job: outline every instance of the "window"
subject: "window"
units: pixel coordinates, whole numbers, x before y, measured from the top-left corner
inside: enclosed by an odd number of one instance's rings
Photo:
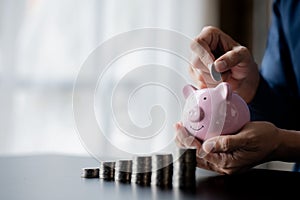
[[[0,105],[1,109],[0,116],[0,139],[0,153],[7,154],[60,153],[86,155],[87,151],[82,145],[76,132],[76,126],[73,116],[72,104],[73,86],[81,66],[91,53],[103,42],[118,34],[140,28],[153,27],[175,30],[191,38],[198,34],[204,25],[217,25],[218,17],[217,11],[218,1],[207,0],[203,1],[194,0],[187,2],[166,0],[168,1],[151,0],[141,1],[137,0],[129,1],[123,1],[109,0],[105,1],[91,0],[33,0],[17,1],[5,0],[0,2],[0,90]],[[155,59],[162,61],[171,55],[161,53],[157,55],[150,50],[131,55],[121,62],[127,63],[135,61],[140,64],[147,61],[142,59],[151,59],[151,56],[159,56]],[[155,97],[138,92],[135,101],[146,99],[145,104],[150,105],[162,100],[164,104],[170,105],[175,103],[165,98],[157,98],[165,92],[158,90]],[[139,106],[132,108],[137,115],[131,117],[138,123],[143,123],[142,118],[143,106],[141,102]],[[149,76],[164,78],[171,78],[157,69],[150,73],[144,74],[145,78]],[[124,92],[130,85],[130,81],[122,85]],[[82,96],[85,96],[85,88],[82,86]],[[170,80],[169,84],[176,84],[176,80]],[[138,55],[142,60],[137,61]],[[113,133],[114,127],[110,127]]]

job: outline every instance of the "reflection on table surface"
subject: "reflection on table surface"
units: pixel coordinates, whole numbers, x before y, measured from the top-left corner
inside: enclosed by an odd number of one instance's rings
[[[280,196],[286,198],[298,195],[298,189],[300,181],[300,173],[294,172],[280,171],[260,169],[253,169],[241,174],[229,175],[221,175],[208,171],[200,169],[196,169],[196,184],[190,188],[179,188],[175,183],[173,187],[164,189],[153,185],[143,187],[133,183],[126,184],[115,181],[106,181],[99,179],[89,179],[81,178],[80,174],[83,167],[96,166],[100,163],[91,158],[57,155],[41,155],[39,156],[0,157],[0,164],[1,168],[0,177],[0,199],[88,199],[171,199],[255,199],[263,197],[270,198],[277,198]]]

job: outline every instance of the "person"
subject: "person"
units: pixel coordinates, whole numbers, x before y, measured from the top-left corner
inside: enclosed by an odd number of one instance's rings
[[[197,146],[197,166],[223,174],[230,174],[242,172],[260,164],[271,161],[279,161],[295,163],[293,170],[299,171],[300,151],[300,111],[300,21],[300,2],[296,0],[273,0],[272,5],[272,15],[268,38],[264,56],[260,68],[256,63],[249,50],[234,40],[228,35],[216,27],[208,26],[203,29],[191,45],[191,49],[198,56],[192,61],[191,73],[199,88],[214,87],[219,83],[211,78],[208,66],[213,62],[216,70],[221,73],[222,81],[229,83],[233,89],[247,102],[251,115],[251,119],[238,133],[210,138],[205,141],[200,141],[193,138],[179,122],[175,124],[176,134],[176,142],[181,146]]]

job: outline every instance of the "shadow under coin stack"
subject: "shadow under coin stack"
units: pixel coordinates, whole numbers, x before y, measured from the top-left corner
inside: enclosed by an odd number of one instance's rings
[[[150,156],[138,156],[134,158],[133,165],[132,182],[134,182],[139,185],[144,186],[149,186],[151,185],[152,167],[152,157]]]
[[[115,180],[120,182],[123,183],[131,183],[132,169],[132,160],[119,160],[116,162],[115,171]]]
[[[153,164],[155,175],[155,184],[161,188],[172,188],[173,180],[173,158],[172,154],[156,154],[155,156],[154,154]]]
[[[196,187],[195,186],[196,178],[196,164],[197,166],[196,159],[196,148],[180,148],[178,154],[179,152],[179,157],[175,164],[176,174],[176,181],[179,188],[187,189]]]
[[[113,181],[115,177],[114,178],[115,174],[115,162],[113,161],[109,162],[101,162],[100,165],[99,174],[99,178],[103,179],[107,181]]]

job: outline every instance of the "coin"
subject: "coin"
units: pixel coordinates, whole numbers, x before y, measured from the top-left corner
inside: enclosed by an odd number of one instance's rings
[[[175,174],[175,178],[174,176],[176,186],[179,186],[179,188],[187,189],[191,189],[195,187],[196,179],[196,164],[197,166],[196,157],[196,151],[197,149],[193,147],[189,147],[191,148],[179,148],[178,153],[179,153],[179,157],[177,161],[176,160],[174,168]]]
[[[105,162],[101,162],[100,164],[99,173],[99,178],[109,181],[114,180],[115,170],[115,162],[113,161],[109,161]]]
[[[115,167],[115,180],[124,183],[131,183],[132,170],[132,166],[133,162],[132,160],[118,160]]]
[[[213,79],[214,80],[217,82],[221,81],[222,79],[221,73],[217,71],[216,71],[214,63],[212,63],[208,65],[208,67],[210,71],[211,76]]]
[[[163,153],[165,154],[157,154],[153,156],[153,163],[155,179],[155,185],[161,188],[171,188],[173,183],[173,155],[168,153]]]
[[[81,177],[84,178],[98,178],[99,176],[99,168],[97,167],[85,167],[87,168],[82,168],[82,172]]]
[[[133,172],[132,176],[133,182],[134,182],[139,185],[146,186],[147,186],[151,185],[152,167],[152,156],[136,156],[133,161]]]

